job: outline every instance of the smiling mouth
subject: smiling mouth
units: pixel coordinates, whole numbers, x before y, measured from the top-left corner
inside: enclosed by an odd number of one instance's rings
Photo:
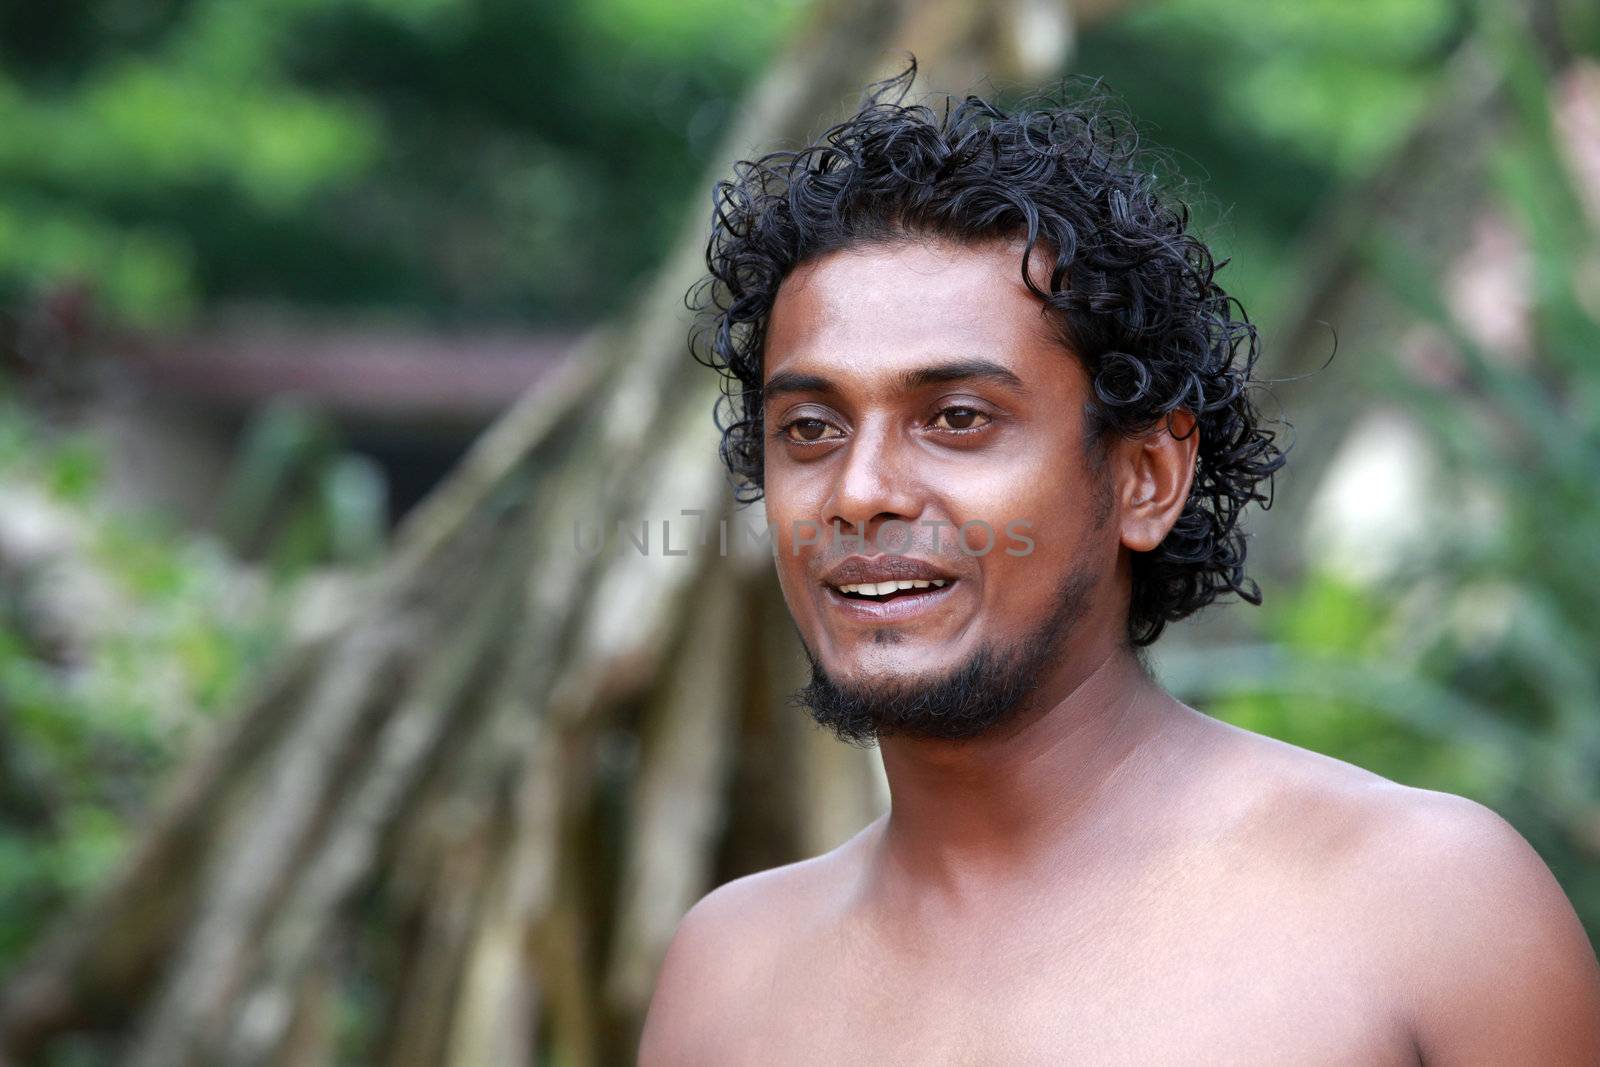
[[[824,583],[827,604],[841,623],[877,627],[888,625],[912,626],[944,618],[960,583],[956,578],[930,578],[897,579],[873,583]]]
[[[902,580],[844,585],[833,587],[837,593],[848,599],[881,603],[899,599],[926,595],[949,584],[949,580],[943,579],[926,580]]]

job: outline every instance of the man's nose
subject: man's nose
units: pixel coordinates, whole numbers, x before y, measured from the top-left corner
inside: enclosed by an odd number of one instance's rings
[[[916,487],[918,482],[906,465],[910,460],[907,444],[891,428],[881,424],[861,427],[850,443],[826,510],[825,522],[830,528],[838,524],[842,532],[875,539],[883,523],[893,520],[912,522],[921,514],[922,506]],[[897,535],[894,541],[881,546],[892,552],[905,535]]]

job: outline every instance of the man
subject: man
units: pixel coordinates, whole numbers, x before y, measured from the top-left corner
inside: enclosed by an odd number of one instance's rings
[[[812,147],[744,163],[719,187],[710,254],[708,361],[730,378],[723,457],[752,495],[764,492],[782,590],[814,669],[803,700],[845,741],[880,744],[893,809],[830,854],[737,880],[707,895],[681,922],[662,969],[640,1048],[644,1066],[739,1064],[1537,1064],[1600,1065],[1600,965],[1569,903],[1535,851],[1494,812],[1463,798],[1400,786],[1356,767],[1214,721],[1162,691],[1140,658],[1164,627],[1227,593],[1260,600],[1245,574],[1241,512],[1284,461],[1246,393],[1257,350],[1254,331],[1214,280],[1212,256],[1153,186],[1122,124],[1099,103],[1041,104],[1010,113],[975,99],[941,112],[903,106],[910,70]]]

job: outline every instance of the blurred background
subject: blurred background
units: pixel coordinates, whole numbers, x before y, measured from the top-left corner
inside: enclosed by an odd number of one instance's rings
[[[755,524],[760,512],[731,511],[714,450],[714,376],[688,361],[683,294],[698,276],[713,181],[738,157],[807,140],[915,51],[924,89],[1015,96],[1064,75],[1099,78],[1128,104],[1227,265],[1221,276],[1263,331],[1264,410],[1293,424],[1290,465],[1250,541],[1264,606],[1218,606],[1171,630],[1153,650],[1164,683],[1203,711],[1414,785],[1478,798],[1510,819],[1552,867],[1594,937],[1600,918],[1600,8],[1588,0],[1002,0],[564,0],[10,0],[0,4],[0,1062],[47,1064],[627,1064],[660,958],[679,916],[714,884],[838,845],[887,805],[877,755],[820,736],[783,697],[805,678],[768,561],[704,551],[664,558],[659,521],[690,509]],[[576,523],[652,537],[655,551],[576,552]]]

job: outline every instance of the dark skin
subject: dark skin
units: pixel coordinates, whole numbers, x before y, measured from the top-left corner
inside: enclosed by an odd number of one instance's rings
[[[1187,412],[1145,437],[1116,437],[1098,467],[1081,436],[1089,381],[1050,329],[1018,274],[1018,245],[917,241],[836,251],[797,268],[780,289],[765,348],[766,399],[766,499],[783,593],[803,637],[831,676],[863,683],[912,680],[950,669],[986,642],[1004,648],[1047,618],[1062,577],[1077,568],[1094,574],[1093,592],[1032,699],[996,728],[968,742],[891,735],[880,742],[893,809],[831,853],[720,886],[683,918],[663,965],[639,1053],[642,1066],[734,1064],[1212,1064],[1311,1065],[1600,1064],[1600,966],[1569,902],[1535,851],[1500,816],[1464,798],[1401,786],[1359,768],[1214,721],[1168,695],[1141,668],[1125,638],[1131,553],[1156,548],[1180,514],[1192,480],[1196,443]],[[896,518],[914,532],[888,549],[945,567],[955,581],[936,605],[888,622],[850,615],[821,576],[855,548],[795,533],[809,522],[869,536]],[[977,517],[999,530],[1015,517],[1031,520],[1032,554],[960,554],[950,531]]]

